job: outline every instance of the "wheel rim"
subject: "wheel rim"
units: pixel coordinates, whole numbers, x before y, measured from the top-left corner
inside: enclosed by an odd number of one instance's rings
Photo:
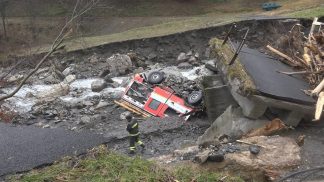
[[[200,96],[196,93],[192,95],[191,94],[190,98],[193,102],[194,101]]]
[[[159,79],[159,75],[157,74],[153,74],[152,76],[152,80],[158,80]]]

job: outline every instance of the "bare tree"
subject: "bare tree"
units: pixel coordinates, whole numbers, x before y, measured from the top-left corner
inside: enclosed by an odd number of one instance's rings
[[[6,95],[0,97],[0,101],[6,100],[7,99],[15,95],[22,87],[26,82],[41,66],[47,59],[50,56],[58,49],[60,49],[61,45],[66,38],[69,37],[73,30],[72,29],[73,22],[77,20],[76,19],[80,17],[93,8],[100,0],[77,0],[75,5],[71,16],[62,28],[58,35],[52,43],[52,44],[49,50],[44,56],[38,63],[35,68],[24,77],[24,78],[14,90],[10,93]]]
[[[2,19],[3,28],[4,34],[4,38],[7,39],[7,35],[6,24],[6,10],[9,3],[9,0],[0,0],[0,15]]]

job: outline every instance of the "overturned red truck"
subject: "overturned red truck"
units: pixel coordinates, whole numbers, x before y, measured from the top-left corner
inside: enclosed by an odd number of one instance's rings
[[[134,77],[128,84],[122,97],[122,100],[130,104],[126,108],[130,110],[138,108],[144,112],[154,116],[161,117],[165,117],[167,109],[171,109],[177,112],[180,116],[184,116],[186,120],[190,117],[189,116],[202,108],[196,106],[201,104],[203,96],[202,91],[195,91],[191,93],[188,97],[186,101],[183,98],[179,97],[175,90],[161,84],[164,81],[165,75],[163,72],[157,71],[152,71],[147,77],[145,73],[137,74]]]

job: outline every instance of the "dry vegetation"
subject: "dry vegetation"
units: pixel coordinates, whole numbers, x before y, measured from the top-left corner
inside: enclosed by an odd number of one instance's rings
[[[233,65],[229,66],[228,65],[228,64],[234,55],[233,49],[232,49],[228,43],[222,45],[222,41],[216,38],[214,38],[210,40],[209,44],[212,50],[213,56],[214,56],[218,58],[218,60],[222,61],[223,65],[227,71],[227,79],[232,80],[236,78],[237,79],[242,83],[241,86],[240,90],[245,94],[252,94],[256,92],[256,88],[251,78],[246,72],[244,67],[240,62],[239,60],[236,60]]]

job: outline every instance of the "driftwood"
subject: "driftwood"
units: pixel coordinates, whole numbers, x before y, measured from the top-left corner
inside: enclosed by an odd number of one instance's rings
[[[307,37],[306,37],[304,32],[292,28],[287,35],[283,35],[279,40],[275,46],[281,48],[280,51],[267,44],[267,48],[273,53],[284,59],[283,62],[293,67],[298,70],[289,72],[281,71],[277,71],[277,72],[288,75],[302,75],[309,83],[312,88],[317,87],[312,90],[303,90],[305,94],[314,97],[318,97],[318,98],[315,116],[315,120],[318,120],[321,116],[322,111],[323,107],[323,95],[319,96],[321,92],[324,92],[324,28],[324,23],[318,22],[318,18],[314,18],[310,31]],[[293,27],[297,27],[298,23]]]
[[[321,91],[323,90],[324,86],[324,78],[320,83],[315,89],[311,91],[311,95],[314,96],[318,96]]]
[[[324,92],[320,92],[316,105],[316,109],[314,122],[315,121],[321,120],[320,119],[322,115],[324,103]]]
[[[285,61],[284,62],[289,65],[294,67],[297,66],[296,62],[290,57],[287,55],[274,48],[269,45],[265,46],[271,51],[276,54],[280,56],[281,57],[283,57]]]

